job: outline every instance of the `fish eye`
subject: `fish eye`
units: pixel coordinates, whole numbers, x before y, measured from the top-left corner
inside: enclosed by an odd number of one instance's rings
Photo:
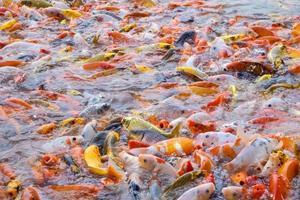
[[[144,163],[146,163],[148,161],[145,159],[143,159]]]
[[[209,193],[209,189],[206,189],[205,193],[206,191],[207,195]]]
[[[74,137],[71,139],[74,141],[76,141],[76,138]]]
[[[268,107],[272,107],[272,105],[270,104],[268,104]]]
[[[209,135],[206,135],[205,138],[209,138]]]

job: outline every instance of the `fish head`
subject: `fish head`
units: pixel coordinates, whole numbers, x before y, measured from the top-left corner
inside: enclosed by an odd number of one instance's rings
[[[155,161],[155,157],[153,155],[147,154],[141,154],[138,156],[139,164],[140,166],[145,169],[151,171],[155,168],[156,163]]]
[[[215,185],[212,183],[205,183],[207,184],[202,184],[197,187],[197,196],[202,197],[202,199],[209,199],[209,198],[215,191]]]
[[[72,146],[73,145],[75,145],[83,143],[84,139],[82,136],[71,136],[66,139],[66,143]]]
[[[230,187],[226,187],[222,189],[222,193],[226,200],[236,200],[243,199],[243,188],[239,186],[228,186]]]
[[[132,165],[137,163],[138,161],[137,157],[134,156],[127,153],[128,152],[123,151],[119,153],[119,157],[121,158],[125,165],[129,165],[133,164]]]

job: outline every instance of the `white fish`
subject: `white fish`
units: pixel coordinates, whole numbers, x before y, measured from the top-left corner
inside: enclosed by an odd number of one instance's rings
[[[277,168],[280,164],[281,163],[280,158],[280,153],[278,152],[274,153],[271,153],[267,162],[264,166],[260,174],[262,176],[267,176],[272,172],[277,169]]]
[[[139,172],[140,171],[138,163],[139,161],[138,162],[138,157],[131,155],[124,151],[123,151],[119,153],[119,157],[120,157],[124,164],[124,169],[130,174],[135,172]]]
[[[238,137],[230,133],[224,132],[205,132],[207,133],[198,134],[196,138],[195,139],[195,143],[196,145],[200,145],[204,147],[211,147],[221,145],[228,143],[234,143],[236,140],[237,138]]]
[[[288,107],[287,102],[286,102],[280,98],[276,97],[274,97],[268,100],[264,103],[263,102],[262,108],[271,108],[279,110],[286,110]]]
[[[222,38],[218,37],[216,37],[214,41],[210,44],[210,52],[215,54],[217,57],[221,51],[227,51],[228,55],[232,55],[233,50],[232,49],[232,48],[227,45]]]
[[[72,145],[79,144],[83,142],[83,137],[81,136],[62,136],[42,145],[42,149],[48,153],[61,151],[66,149],[67,148]]]
[[[153,155],[149,154],[141,154],[138,156],[139,164],[140,166],[145,169],[152,172],[154,174],[159,174],[157,173],[166,174],[176,179],[177,175],[175,168],[169,164],[169,163],[162,159]]]
[[[93,120],[91,121],[85,125],[81,133],[81,134],[85,140],[86,141],[88,142],[92,140],[91,139],[95,136],[97,132],[96,128],[97,124],[97,121],[95,120]]]
[[[257,137],[257,138],[253,140],[244,147],[241,151],[231,162],[227,163],[224,167],[228,170],[232,172],[235,172],[243,169],[247,169],[248,167],[257,165],[260,166],[261,162],[267,160],[272,151],[277,149],[280,147],[278,141],[274,139],[269,138]]]
[[[177,200],[208,200],[213,193],[214,193],[215,189],[215,187],[213,183],[205,183],[207,184],[202,184],[198,186],[192,188],[182,194]]]
[[[9,54],[9,55],[16,54],[24,53],[29,54],[38,55],[40,51],[40,49],[44,48],[45,49],[49,49],[49,47],[45,45],[37,44],[35,43],[25,42],[19,41],[21,42],[14,42],[6,46],[0,50],[0,54],[2,55]]]
[[[227,186],[229,187],[225,187],[222,189],[222,193],[226,200],[239,200],[244,199],[243,187],[239,186]]]

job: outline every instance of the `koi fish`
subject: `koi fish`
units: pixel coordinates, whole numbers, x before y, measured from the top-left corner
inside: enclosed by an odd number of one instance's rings
[[[154,174],[159,174],[157,173],[169,175],[172,177],[176,178],[177,176],[176,171],[169,163],[162,159],[153,155],[149,154],[140,154],[138,157],[140,167],[152,172]]]
[[[193,171],[194,169],[193,165],[191,161],[187,159],[182,159],[179,164],[179,168],[177,172],[178,175],[181,176],[186,173]]]
[[[150,147],[143,148],[139,148],[131,149],[130,152],[131,153],[135,155],[144,154],[154,154],[159,153],[167,155],[172,155],[174,154],[179,156],[182,155],[186,155],[190,154],[194,151],[194,147],[193,140],[189,138],[183,137],[177,137],[179,138],[174,138],[162,141],[150,146]]]
[[[210,49],[211,53],[214,53],[215,55],[215,56],[223,58],[221,57],[227,57],[231,56],[233,51],[232,50],[225,42],[222,38],[217,37],[210,45],[211,48]]]
[[[69,146],[76,145],[74,144],[79,144],[83,142],[83,137],[81,136],[64,136],[55,139],[49,142],[42,145],[42,149],[47,152],[49,153],[53,152],[57,152],[57,151],[66,149]]]
[[[131,173],[139,171],[139,167],[138,162],[139,162],[138,157],[131,155],[124,151],[123,151],[118,154],[120,155],[118,155],[123,162],[124,169],[130,174]]]
[[[138,174],[136,173],[131,173],[133,174],[129,175],[128,182],[129,188],[128,186],[129,193],[132,197],[135,200],[139,200],[141,199],[140,195],[143,183],[142,182]]]
[[[226,200],[237,200],[244,199],[244,192],[243,187],[239,186],[227,186],[229,187],[225,187],[222,189],[222,193]]]
[[[213,193],[214,193],[215,189],[215,185],[212,183],[205,183],[190,189],[182,194],[178,199],[179,200],[208,200]]]
[[[228,143],[234,143],[236,140],[237,138],[238,137],[230,133],[224,132],[205,132],[207,133],[198,134],[196,138],[195,139],[195,144],[204,147],[208,147],[222,145]]]
[[[97,121],[95,120],[93,120],[91,121],[85,125],[81,133],[82,137],[87,141],[91,141],[91,140],[97,133],[96,127],[97,125]]]
[[[201,170],[206,170],[204,171],[210,172],[215,165],[210,155],[209,155],[203,151],[199,149],[194,152],[193,157],[195,161],[195,163],[197,163],[199,165]]]
[[[241,150],[241,151],[232,161],[228,163],[224,166],[228,171],[235,172],[246,168],[246,169],[250,166],[260,165],[261,162],[267,160],[268,156],[270,155],[272,151],[277,149],[280,147],[278,141],[274,139],[259,137],[258,137],[253,140]]]
[[[223,157],[232,159],[236,157],[237,154],[241,151],[244,146],[244,144],[242,143],[240,138],[239,138],[233,143],[228,143],[221,145],[215,146],[208,149],[209,152],[214,156]]]
[[[182,175],[183,176],[178,177],[174,182],[166,187],[163,192],[162,199],[163,199],[169,195],[172,191],[175,191],[175,189],[187,184],[188,183],[194,181],[194,180],[204,176],[204,173],[202,171],[198,170],[196,171],[192,171]]]

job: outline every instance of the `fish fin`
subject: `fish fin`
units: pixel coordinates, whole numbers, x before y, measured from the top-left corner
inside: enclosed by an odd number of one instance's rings
[[[107,175],[113,179],[117,182],[118,182],[124,178],[122,174],[111,165],[109,167],[108,165],[107,174]]]
[[[138,140],[130,140],[129,139],[128,144],[129,149],[140,148],[149,147],[150,145],[146,143],[142,142]]]
[[[182,122],[179,122],[171,131],[169,135],[169,137],[178,137],[180,135],[180,131],[182,124]]]

